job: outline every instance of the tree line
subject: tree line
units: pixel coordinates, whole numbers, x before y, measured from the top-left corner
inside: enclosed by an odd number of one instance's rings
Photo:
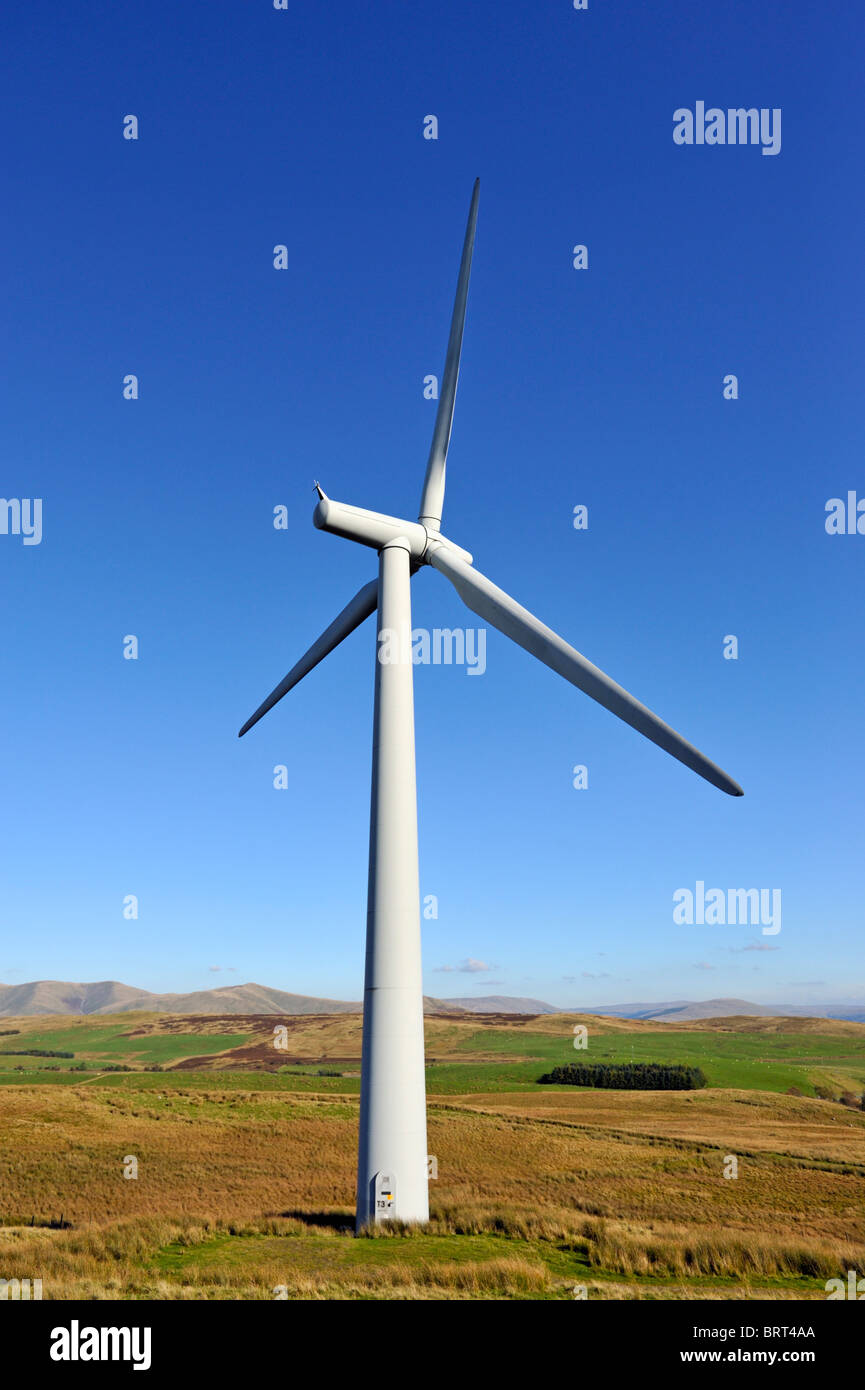
[[[52,1050],[36,1048],[28,1048],[26,1049],[4,1049],[0,1052],[0,1056],[25,1056],[55,1058],[74,1058],[75,1053],[71,1051]]]
[[[674,1064],[644,1063],[567,1063],[538,1078],[541,1083],[570,1085],[587,1087],[644,1090],[681,1090],[698,1089],[707,1086],[707,1078],[699,1067]]]

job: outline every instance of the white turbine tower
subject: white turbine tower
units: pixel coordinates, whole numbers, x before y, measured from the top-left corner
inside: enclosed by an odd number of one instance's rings
[[[438,407],[417,523],[330,500],[316,483],[319,499],[313,518],[315,526],[378,551],[379,576],[361,589],[242,727],[241,737],[336,646],[378,609],[361,1096],[357,1191],[357,1229],[384,1218],[420,1223],[429,1219],[412,667],[410,578],[421,565],[429,564],[450,580],[468,608],[685,765],[728,794],[742,796],[741,788],[723,771],[586,658],[473,567],[472,556],[441,534],[446,462],[454,409],[479,196],[476,180],[469,212]]]

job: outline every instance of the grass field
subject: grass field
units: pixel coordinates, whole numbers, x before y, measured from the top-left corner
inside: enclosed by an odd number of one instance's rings
[[[702,1067],[711,1087],[785,1092],[794,1086],[810,1096],[818,1086],[834,1094],[865,1091],[865,1025],[819,1020],[786,1020],[792,1028],[778,1026],[778,1020],[731,1019],[721,1026],[642,1024],[567,1014],[514,1022],[501,1015],[487,1019],[427,1019],[428,1088],[444,1095],[474,1090],[525,1090],[554,1065],[581,1058],[597,1061],[671,1062]],[[220,1031],[219,1020],[130,1013],[103,1022],[35,1019],[8,1020],[17,1033],[0,1037],[0,1084],[20,1079],[21,1073],[50,1073],[43,1079],[79,1080],[71,1068],[83,1065],[96,1073],[110,1065],[255,1072],[266,1069],[279,1075],[282,1088],[358,1094],[361,1038],[360,1018],[351,1014],[290,1019],[286,1050],[275,1049],[272,1017],[248,1019],[244,1030]],[[11,1053],[28,1048],[74,1052],[74,1059],[16,1056]],[[582,1023],[589,1028],[588,1049],[575,1054],[573,1027]],[[342,1076],[320,1076],[320,1070],[340,1070]],[[818,1022],[824,1031],[794,1027]]]
[[[437,1160],[430,1227],[403,1235],[388,1230],[358,1240],[352,1233],[361,1021],[350,1015],[287,1019],[287,1048],[273,1047],[274,1018],[187,1018],[129,1013],[104,1019],[39,1018],[0,1020],[0,1278],[42,1278],[44,1298],[569,1298],[584,1288],[590,1298],[825,1298],[825,1280],[865,1269],[865,1112],[814,1096],[815,1086],[832,1095],[865,1090],[865,1025],[808,1020],[729,1020],[669,1026],[573,1017],[427,1019],[429,1147]],[[668,1061],[700,1065],[710,1087],[697,1092],[617,1092],[537,1085],[538,1075],[576,1056],[615,1061]],[[74,1052],[72,1059],[1,1056],[27,1047]],[[589,1027],[588,1052],[573,1052],[574,1023]],[[137,1159],[138,1177],[123,1178],[130,1155]]]

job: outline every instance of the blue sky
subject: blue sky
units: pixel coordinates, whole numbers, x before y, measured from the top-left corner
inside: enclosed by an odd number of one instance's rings
[[[825,502],[865,486],[861,440],[861,39],[856,12],[844,3],[615,4],[497,3],[273,8],[271,1],[122,5],[87,3],[8,10],[2,21],[4,165],[3,496],[44,499],[42,544],[0,534],[5,793],[0,980],[116,978],[155,990],[189,990],[253,980],[300,993],[361,997],[375,632],[369,622],[241,742],[236,729],[375,568],[374,554],[312,529],[313,477],[340,500],[415,517],[434,415],[422,378],[440,373],[471,182],[481,176],[480,213],[443,527],[489,575],[738,778],[744,800],[719,793],[492,631],[482,678],[454,666],[415,669],[422,893],[437,895],[439,918],[423,922],[425,990],[436,995],[518,993],[565,1005],[732,995],[770,1002],[851,1000],[865,996],[862,914],[863,655],[861,605],[865,536],[827,536]],[[782,109],[782,148],[675,146],[672,112],[696,104]],[[673,892],[696,885],[782,890],[783,927],[675,925]],[[417,626],[476,626],[444,579],[425,569],[412,586]],[[122,399],[125,374],[139,376],[139,400]],[[721,398],[725,374],[738,375],[739,400]],[[122,659],[124,635],[139,637],[139,660]],[[739,660],[723,660],[725,635],[739,637]],[[121,137],[128,113],[139,116],[139,140]],[[574,505],[589,507],[588,530],[573,529]],[[125,895],[139,897],[139,920],[123,919]],[[273,269],[274,245],[288,246],[289,269]],[[573,789],[573,765],[588,766],[588,789]],[[575,244],[588,246],[588,270],[572,268]],[[289,768],[289,789],[272,787],[276,764]],[[439,139],[422,138],[426,115],[438,116]],[[288,507],[288,529],[272,527],[276,505]]]

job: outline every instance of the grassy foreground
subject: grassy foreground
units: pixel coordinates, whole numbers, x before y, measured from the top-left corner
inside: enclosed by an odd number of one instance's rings
[[[613,1092],[536,1085],[549,1063],[574,1057],[571,1019],[474,1022],[428,1019],[429,1147],[438,1164],[428,1229],[357,1239],[351,1234],[357,1117],[357,1019],[294,1020],[290,1053],[273,1056],[272,1021],[122,1016],[104,1020],[4,1020],[0,1049],[30,1046],[75,1052],[74,1059],[4,1058],[3,1066],[29,1065],[0,1084],[0,1278],[42,1278],[45,1299],[502,1298],[647,1298],[825,1298],[825,1280],[865,1269],[865,1113],[811,1095],[785,1095],[779,1080],[794,1068],[797,1088],[863,1089],[865,1025],[775,1028],[600,1026],[590,1042],[591,1056],[686,1061],[699,1055],[711,1087],[699,1092]],[[777,1071],[765,1087],[720,1084],[719,1076],[731,1066]],[[137,1070],[115,1073],[100,1069],[119,1057]],[[139,1176],[124,1178],[134,1157]]]

